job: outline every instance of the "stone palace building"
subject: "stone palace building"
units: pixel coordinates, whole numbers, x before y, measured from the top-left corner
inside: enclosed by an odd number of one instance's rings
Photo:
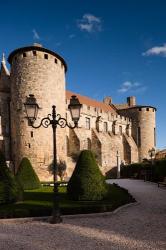
[[[127,102],[124,104],[114,104],[111,97],[105,97],[102,103],[85,96],[66,90],[65,74],[67,70],[67,65],[63,58],[56,53],[43,47],[39,43],[32,46],[24,47],[15,50],[9,55],[8,60],[10,67],[10,71],[8,70],[3,54],[0,73],[0,148],[5,154],[8,161],[14,172],[16,172],[20,162],[23,157],[28,157],[32,163],[35,170],[41,180],[50,180],[51,176],[48,170],[53,158],[52,147],[52,127],[44,128],[34,129],[28,125],[24,105],[27,96],[34,95],[40,108],[38,113],[38,117],[34,124],[39,124],[41,119],[51,112],[52,105],[56,105],[57,114],[58,113],[72,123],[68,108],[69,100],[72,95],[76,95],[82,105],[79,127],[73,130],[66,128],[57,128],[57,151],[58,159],[67,162],[67,174],[70,176],[75,165],[73,158],[79,152],[84,149],[91,149],[95,154],[100,167],[104,174],[117,165],[117,152],[119,156],[122,163],[130,163],[142,161],[145,158],[149,158],[148,153],[149,149],[155,146],[155,116],[156,108],[148,105],[136,105],[136,97],[127,97]]]

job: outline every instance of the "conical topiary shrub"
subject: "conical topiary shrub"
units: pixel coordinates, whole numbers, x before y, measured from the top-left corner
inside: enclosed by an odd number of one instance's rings
[[[16,175],[16,179],[23,189],[23,190],[27,190],[36,189],[41,187],[40,181],[31,164],[28,158],[24,157],[21,162],[18,170]]]
[[[102,200],[107,194],[107,188],[105,183],[105,179],[100,170],[97,164],[94,156],[92,152],[88,150],[83,150],[85,151],[82,151],[78,159],[76,166],[68,184],[67,190],[69,195],[71,199],[76,200]]]
[[[17,200],[19,193],[20,195],[17,184],[13,175],[8,167],[7,167],[4,155],[0,151],[0,204],[9,203],[13,202]]]

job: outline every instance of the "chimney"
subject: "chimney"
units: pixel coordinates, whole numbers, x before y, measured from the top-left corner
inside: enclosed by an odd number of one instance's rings
[[[107,105],[111,105],[112,103],[112,98],[108,96],[109,97],[105,97],[103,100],[103,104],[104,103]]]
[[[136,104],[136,97],[134,96],[129,96],[131,97],[127,97],[127,103],[129,107],[137,105]]]

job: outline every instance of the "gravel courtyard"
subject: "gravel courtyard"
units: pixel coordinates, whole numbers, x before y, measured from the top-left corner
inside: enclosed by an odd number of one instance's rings
[[[166,188],[158,188],[156,184],[152,184],[148,182],[144,182],[139,180],[112,180],[108,182],[115,182],[128,189],[131,194],[135,197],[138,202],[136,205],[129,206],[122,209],[115,213],[103,215],[76,217],[65,217],[62,224],[55,225],[51,225],[45,222],[33,221],[26,222],[22,220],[13,221],[0,220],[0,250],[12,249],[13,250],[52,250],[56,249],[61,250],[66,250],[70,249],[75,250],[94,249],[113,249],[124,250],[139,249],[144,250],[148,249],[157,250],[166,250]]]

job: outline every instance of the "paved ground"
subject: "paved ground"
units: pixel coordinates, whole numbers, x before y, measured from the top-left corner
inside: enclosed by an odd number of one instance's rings
[[[137,180],[117,180],[113,181],[118,183],[129,190],[137,200],[139,204],[129,207],[124,208],[117,213],[111,215],[90,217],[78,218],[65,218],[63,224],[51,225],[45,222],[19,222],[6,222],[0,221],[0,250],[12,249],[13,250],[52,250],[56,249],[61,250],[82,250],[87,249],[94,250],[105,249],[132,250],[130,249],[145,250],[149,249],[156,250],[166,250],[166,188],[159,188],[154,184]]]

